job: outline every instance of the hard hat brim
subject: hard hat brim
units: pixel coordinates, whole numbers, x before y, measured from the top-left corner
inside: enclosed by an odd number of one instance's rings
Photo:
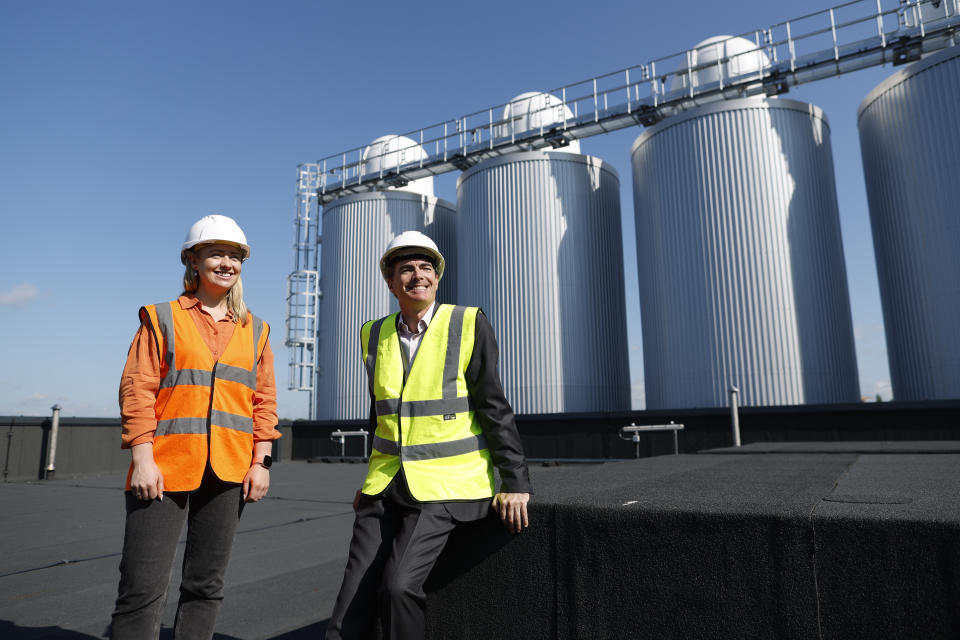
[[[422,246],[406,246],[398,247],[388,252],[381,258],[380,265],[381,273],[385,279],[389,279],[390,264],[394,261],[405,257],[412,256],[424,255],[432,257],[437,273],[438,280],[441,279],[445,270],[445,259],[440,253],[428,247]]]
[[[249,259],[251,251],[249,246],[235,241],[218,239],[204,239],[184,243],[181,252],[181,261],[185,266],[187,262],[187,251],[194,250],[205,245],[218,244],[224,244],[237,247],[243,250],[243,261]]]

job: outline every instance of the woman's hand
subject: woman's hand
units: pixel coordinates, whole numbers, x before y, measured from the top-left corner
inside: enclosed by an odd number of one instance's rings
[[[266,495],[270,482],[270,471],[259,463],[267,455],[271,454],[273,445],[272,441],[261,441],[255,443],[252,455],[252,463],[243,480],[243,498],[246,503],[259,501]]]
[[[153,442],[147,442],[132,446],[133,469],[130,482],[130,491],[135,498],[143,501],[158,499],[162,500],[164,485],[163,476],[155,462],[153,455]]]
[[[259,463],[254,463],[248,470],[243,480],[243,493],[244,501],[248,503],[258,501],[266,495],[270,484],[270,472]]]

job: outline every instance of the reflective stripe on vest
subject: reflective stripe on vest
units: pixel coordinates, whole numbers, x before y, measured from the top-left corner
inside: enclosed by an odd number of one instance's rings
[[[149,320],[156,340],[162,376],[155,405],[157,427],[154,436],[154,458],[164,477],[165,491],[191,491],[199,486],[208,460],[215,474],[225,482],[241,482],[252,460],[253,446],[253,404],[256,387],[256,370],[268,338],[269,326],[251,313],[247,325],[235,324],[232,336],[219,360],[215,361],[195,324],[190,312],[181,308],[178,301],[144,307],[141,311]]]
[[[397,331],[397,314],[366,323],[361,330],[363,356],[377,421],[369,470],[362,492],[372,495],[382,492],[402,465],[412,495],[420,501],[441,501],[479,499],[493,496],[493,477],[489,451],[468,395],[465,373],[474,345],[477,308],[439,304],[421,341],[408,374],[404,377],[404,361]]]

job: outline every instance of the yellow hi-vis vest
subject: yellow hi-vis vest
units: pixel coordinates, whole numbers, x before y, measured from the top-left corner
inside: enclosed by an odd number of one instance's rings
[[[153,444],[153,456],[164,478],[164,491],[192,491],[199,487],[208,461],[217,477],[227,482],[241,483],[250,466],[253,455],[253,412],[257,367],[268,340],[269,326],[251,313],[246,324],[237,324],[223,354],[215,361],[188,311],[181,308],[178,301],[142,307],[156,337],[162,377],[155,404],[157,423]],[[127,484],[128,490],[132,467],[131,463]]]
[[[420,502],[475,500],[494,496],[494,480],[490,454],[481,427],[475,417],[468,394],[465,372],[473,351],[478,308],[439,304],[420,343],[414,360],[405,377],[404,357],[397,330],[397,313],[365,323],[361,330],[361,345],[377,422],[368,471],[362,490],[368,496],[383,492],[402,466],[411,495]]]

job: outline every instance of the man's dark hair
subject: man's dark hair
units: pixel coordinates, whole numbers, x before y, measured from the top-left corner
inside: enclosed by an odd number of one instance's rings
[[[435,271],[437,270],[436,258],[432,255],[425,253],[408,253],[398,252],[388,260],[388,271],[391,275],[391,279],[395,273],[395,264],[401,260],[414,259],[418,259],[425,260],[431,263]]]

